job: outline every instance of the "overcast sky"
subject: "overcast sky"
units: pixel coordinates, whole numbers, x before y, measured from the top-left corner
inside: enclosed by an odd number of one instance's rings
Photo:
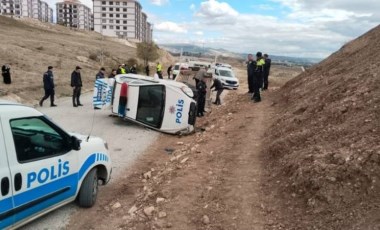
[[[222,48],[237,52],[252,53],[259,51],[271,54],[301,57],[314,57],[323,58],[340,48],[344,44],[379,24],[380,20],[380,0],[375,0],[141,0],[143,11],[148,14],[148,21],[154,24],[154,40],[158,43],[189,43],[207,47]],[[86,4],[92,8],[92,0],[81,0]]]

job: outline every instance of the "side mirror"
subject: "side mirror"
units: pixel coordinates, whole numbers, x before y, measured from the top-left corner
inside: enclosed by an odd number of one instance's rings
[[[71,147],[73,150],[77,150],[77,151],[81,149],[80,144],[81,144],[81,140],[80,140],[76,137],[75,136],[71,136]]]

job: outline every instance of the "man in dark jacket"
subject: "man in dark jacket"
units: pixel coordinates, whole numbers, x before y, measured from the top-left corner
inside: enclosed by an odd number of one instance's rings
[[[213,89],[215,87],[216,92],[217,90],[216,97],[215,103],[214,101],[213,104],[220,105],[221,105],[220,95],[221,95],[224,89],[222,82],[218,79],[219,78],[214,77],[213,84],[210,89]]]
[[[135,63],[130,69],[130,71],[129,72],[133,74],[137,74],[137,66]]]
[[[77,66],[76,66],[75,70],[72,72],[71,77],[71,87],[73,87],[73,94],[72,99],[73,105],[74,107],[83,106],[80,102],[80,98],[82,85],[81,72],[80,74],[81,67]]]
[[[2,66],[2,70],[3,82],[6,84],[11,84],[11,79],[10,66],[7,64],[6,64]]]
[[[43,106],[44,99],[45,100],[49,97],[50,97],[51,105],[51,107],[55,107],[57,106],[54,102],[55,89],[53,71],[53,67],[51,66],[49,66],[47,72],[44,73],[43,78],[44,89],[45,93],[44,97],[40,100],[39,105],[42,106]]]
[[[248,93],[252,94],[254,92],[253,85],[254,76],[254,72],[256,68],[256,61],[253,60],[253,55],[251,54],[248,55],[247,68],[247,73],[248,87],[249,89]]]
[[[96,75],[96,81],[97,79],[101,79],[105,78],[105,69],[103,66],[102,69],[101,67],[99,71]]]
[[[263,90],[267,90],[268,88],[268,84],[269,84],[268,80],[271,66],[271,60],[268,55],[269,54],[264,54],[264,58],[265,62],[263,73]]]
[[[149,76],[150,72],[150,68],[149,65],[146,65],[145,70],[146,76]]]
[[[204,78],[201,78],[197,84],[196,87],[198,92],[197,105],[197,116],[199,117],[204,116],[205,107],[206,97],[207,90],[207,86],[205,82]]]

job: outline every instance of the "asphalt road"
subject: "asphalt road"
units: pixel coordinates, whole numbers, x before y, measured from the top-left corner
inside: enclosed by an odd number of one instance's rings
[[[37,109],[45,114],[66,131],[88,135],[89,134],[100,137],[108,142],[110,156],[112,160],[113,173],[110,183],[117,183],[123,176],[123,172],[131,165],[138,155],[142,153],[149,145],[155,141],[159,134],[156,132],[123,120],[117,117],[110,117],[111,109],[99,110],[94,110],[92,106],[92,94],[87,94],[82,96],[81,101],[84,105],[83,107],[72,107],[71,98],[63,98],[56,101],[57,107],[49,107],[50,102],[46,99],[44,107],[37,107]],[[38,219],[23,227],[22,229],[35,230],[39,229],[43,230],[50,229],[48,230],[64,229],[73,214],[78,215],[86,209],[80,209],[74,204],[69,204],[43,217]],[[107,185],[101,188],[100,192],[106,191]]]

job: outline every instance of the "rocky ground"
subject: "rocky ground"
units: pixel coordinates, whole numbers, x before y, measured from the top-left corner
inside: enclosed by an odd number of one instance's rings
[[[198,119],[196,134],[182,137],[163,135],[158,140],[144,155],[139,158],[134,166],[125,172],[125,178],[110,189],[99,199],[95,208],[88,210],[72,217],[69,229],[185,229],[267,229],[283,226],[278,220],[277,214],[273,215],[273,211],[276,206],[276,200],[273,193],[275,184],[268,185],[266,179],[268,175],[264,169],[266,164],[262,156],[262,145],[263,135],[271,123],[271,118],[275,112],[271,98],[273,93],[282,85],[299,71],[289,72],[285,71],[288,77],[277,77],[272,79],[270,90],[263,93],[263,99],[261,103],[255,104],[251,101],[246,89],[244,79],[242,88],[237,91],[229,91],[225,98],[223,106],[213,106],[210,111],[205,117]],[[245,71],[239,71],[240,76],[244,76]]]

